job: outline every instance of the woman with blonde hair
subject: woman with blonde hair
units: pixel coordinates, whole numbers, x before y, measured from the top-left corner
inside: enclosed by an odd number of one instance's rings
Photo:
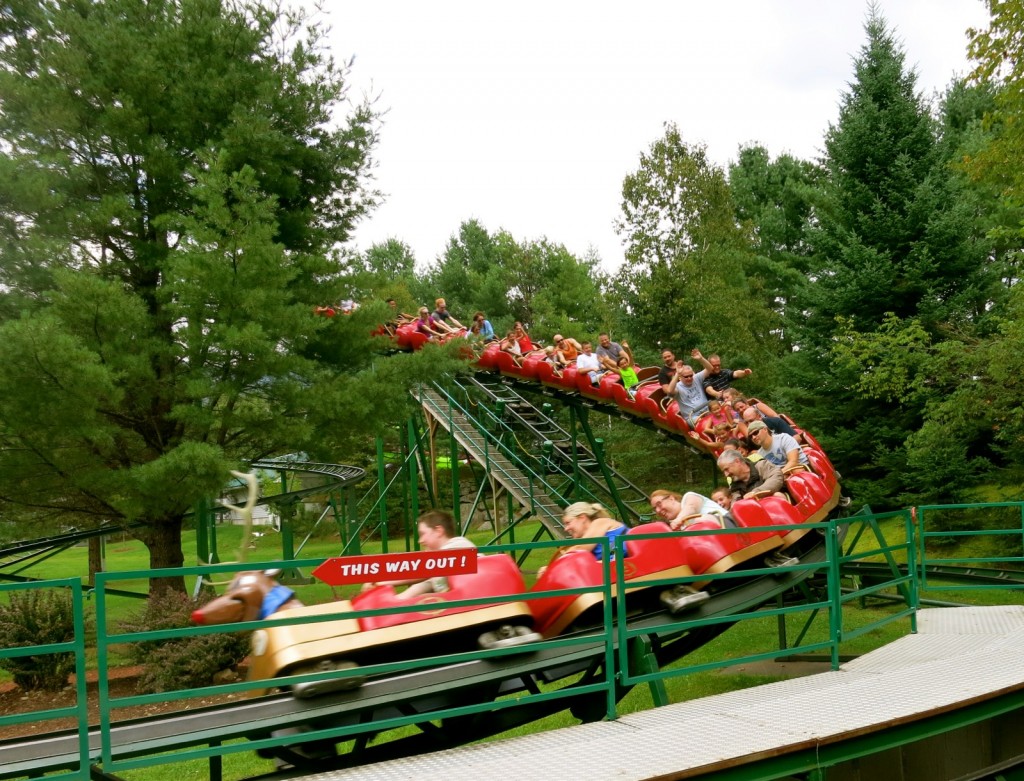
[[[439,339],[448,333],[448,331],[440,329],[436,320],[430,313],[426,306],[421,306],[418,310],[418,318],[414,322],[416,332],[426,335],[429,340]]]
[[[609,517],[610,513],[601,504],[586,502],[577,502],[570,505],[564,510],[562,518],[563,526],[573,539],[593,537],[606,537],[609,542],[628,531],[628,527],[622,523]],[[579,544],[571,547],[565,551],[575,551],[579,550],[591,552],[597,560],[601,560],[604,542]]]

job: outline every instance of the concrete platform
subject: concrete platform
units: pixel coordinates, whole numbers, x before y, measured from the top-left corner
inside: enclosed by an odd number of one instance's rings
[[[477,781],[504,778],[529,780],[586,778],[590,781],[639,781],[651,779],[690,778],[763,759],[830,745],[911,722],[1009,692],[1024,691],[1024,606],[923,609],[918,614],[918,632],[830,671],[626,715],[613,722],[594,723],[306,777],[312,781]]]

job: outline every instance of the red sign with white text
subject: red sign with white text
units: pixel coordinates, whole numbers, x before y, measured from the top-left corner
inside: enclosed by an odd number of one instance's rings
[[[313,571],[312,575],[324,583],[334,586],[389,580],[422,579],[430,577],[477,573],[477,548],[460,548],[447,550],[337,557],[326,560]]]

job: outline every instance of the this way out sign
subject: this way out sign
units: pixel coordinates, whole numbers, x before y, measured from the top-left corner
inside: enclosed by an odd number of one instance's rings
[[[447,550],[337,557],[326,560],[313,571],[312,575],[328,585],[337,586],[369,582],[380,580],[421,579],[431,577],[475,573],[477,569],[477,548],[460,548]]]

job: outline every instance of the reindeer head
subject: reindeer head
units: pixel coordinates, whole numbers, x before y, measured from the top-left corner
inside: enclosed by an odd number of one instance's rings
[[[194,624],[221,624],[255,620],[267,617],[278,610],[302,606],[291,590],[279,584],[276,580],[280,570],[246,571],[237,574],[223,595],[214,599],[192,613],[191,619]]]

